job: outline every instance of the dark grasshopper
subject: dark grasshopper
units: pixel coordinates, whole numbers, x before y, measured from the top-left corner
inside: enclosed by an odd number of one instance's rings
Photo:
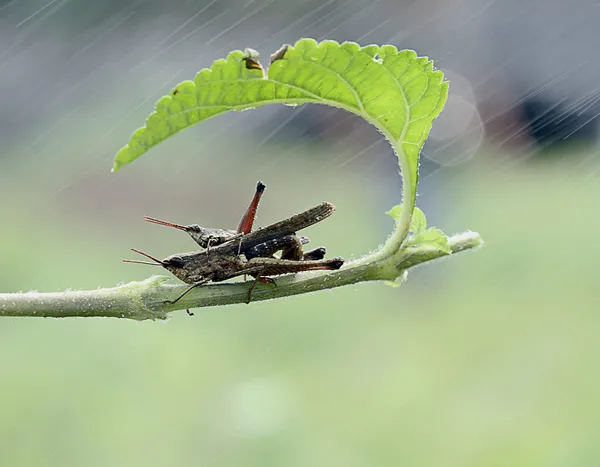
[[[290,251],[301,247],[302,240],[295,236],[295,232],[321,221],[330,216],[336,208],[330,203],[323,203],[304,212],[242,236],[238,236],[211,248],[210,252],[206,249],[198,251],[176,254],[160,260],[138,250],[134,251],[154,261],[154,263],[134,260],[124,260],[128,262],[161,265],[182,281],[191,285],[183,293],[170,303],[175,303],[193,288],[211,281],[218,282],[242,275],[250,275],[256,279],[248,292],[248,303],[257,281],[272,282],[271,276],[315,270],[338,270],[344,263],[343,258],[323,259],[311,259],[304,256],[300,259],[274,258],[268,256],[279,250]]]
[[[258,205],[266,187],[260,180],[257,184],[255,193],[248,208],[242,217],[236,230],[209,228],[196,224],[186,225],[176,224],[147,216],[143,218],[148,222],[175,228],[184,231],[202,248],[209,250],[213,247],[234,239],[238,239],[251,232],[255,219]],[[305,237],[295,237],[295,232],[291,232],[286,238],[277,237],[247,251],[243,251],[248,260],[257,257],[272,257],[276,252],[281,251],[281,258],[297,260],[318,260],[324,258],[326,251],[323,246],[304,253],[302,246],[310,240]]]

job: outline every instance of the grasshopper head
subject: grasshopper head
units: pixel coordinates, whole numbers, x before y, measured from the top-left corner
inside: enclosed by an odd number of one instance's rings
[[[151,262],[134,260],[124,260],[124,262],[153,265],[160,265],[166,269],[179,279],[187,283],[195,283],[204,280],[206,257],[202,252],[196,252],[176,254],[170,256],[162,260],[160,260],[148,254],[136,249],[131,250],[153,261]]]
[[[208,228],[203,227],[197,224],[185,225],[172,223],[147,216],[143,218],[148,222],[178,229],[187,232],[190,236],[200,247],[205,248],[221,244],[229,240],[237,235],[236,231],[231,230]]]
[[[161,261],[161,265],[179,279],[186,283],[194,283],[203,279],[200,264],[197,257],[197,253],[183,253],[179,254],[176,254],[169,256]]]
[[[204,248],[211,246],[217,246],[231,239],[237,235],[236,231],[223,229],[206,228],[193,223],[192,225],[186,226],[186,231],[198,245]]]

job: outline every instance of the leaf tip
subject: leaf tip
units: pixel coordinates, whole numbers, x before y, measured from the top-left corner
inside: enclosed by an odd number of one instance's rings
[[[126,158],[126,154],[128,153],[129,149],[128,145],[126,145],[118,151],[118,152],[114,158],[111,173],[115,173],[116,172],[124,166],[128,162],[125,162]]]

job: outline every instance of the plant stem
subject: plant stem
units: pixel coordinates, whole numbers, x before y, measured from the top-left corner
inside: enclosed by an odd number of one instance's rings
[[[400,141],[393,145],[394,151],[398,159],[401,172],[402,184],[402,209],[400,217],[396,223],[394,231],[382,249],[384,253],[389,252],[400,247],[408,235],[411,221],[416,201],[416,190],[413,189],[413,184],[412,175],[406,155],[403,149]]]
[[[23,293],[0,293],[0,316],[41,317],[108,317],[127,318],[140,320],[149,319],[165,319],[164,313],[160,311],[153,311],[142,306],[136,300],[132,289],[135,284],[140,292],[150,285],[147,280],[139,283],[132,283],[119,287],[81,291],[71,291],[48,293],[31,292]]]
[[[239,303],[246,303],[249,283],[231,283],[204,285],[193,290],[175,304],[165,303],[179,295],[188,285],[168,284],[169,279],[163,276],[155,276],[140,282],[133,282],[113,288],[84,291],[72,291],[53,293],[40,293],[36,292],[0,294],[0,316],[27,317],[114,317],[138,320],[155,319],[166,319],[169,312],[182,309]],[[403,276],[408,268],[446,256],[443,252],[430,247],[423,246],[405,250],[399,249],[392,254],[382,258],[378,254],[349,263],[339,270],[322,273],[304,273],[277,278],[277,286],[258,284],[252,295],[252,302],[294,295],[368,281],[384,280],[391,281]],[[453,253],[479,247],[483,242],[477,233],[469,232],[450,237],[449,243]]]

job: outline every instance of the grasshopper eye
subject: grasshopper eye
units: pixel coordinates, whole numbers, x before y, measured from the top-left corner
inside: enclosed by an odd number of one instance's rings
[[[188,230],[192,232],[199,233],[201,232],[201,227],[197,224],[192,224],[187,227]]]
[[[177,267],[183,267],[185,263],[184,264],[184,260],[181,257],[175,256],[163,261],[163,265],[164,264]]]

